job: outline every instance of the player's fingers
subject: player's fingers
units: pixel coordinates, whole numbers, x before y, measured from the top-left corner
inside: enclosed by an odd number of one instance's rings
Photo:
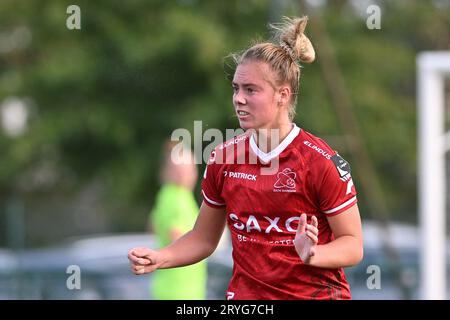
[[[148,266],[140,265],[134,265],[132,268],[133,273],[137,275],[140,275],[150,273],[156,270],[157,268],[157,266],[155,265],[146,265]]]
[[[130,261],[130,262],[134,263],[138,263],[138,261],[140,258],[135,255],[133,251],[134,250],[130,250],[128,254],[128,258]]]
[[[137,257],[142,258],[146,256],[147,255],[153,251],[148,248],[143,247],[139,247],[131,250],[132,255],[136,256]]]
[[[132,272],[137,275],[144,274],[149,272],[153,272],[156,268],[156,265],[148,264],[141,264],[130,262],[130,267]]]
[[[300,217],[298,226],[297,233],[304,233],[306,228],[306,219],[307,217],[305,213],[302,213]]]
[[[129,251],[128,256],[129,259],[135,263],[143,264],[144,265],[151,264],[155,263],[155,259],[153,259],[154,253],[156,253],[152,250],[147,248],[141,247],[139,248],[135,248]]]
[[[137,275],[144,274],[145,272],[145,267],[140,265],[134,265],[132,269],[133,273]]]
[[[152,264],[152,260],[150,258],[146,257],[147,258],[140,258],[138,259],[138,263],[142,265],[148,265]]]
[[[311,223],[314,227],[318,228],[318,221],[316,216],[314,214],[311,219]]]
[[[306,227],[306,231],[310,231],[316,235],[318,235],[318,228],[310,224],[309,223]]]
[[[138,257],[130,253],[128,255],[128,259],[129,259],[131,263],[136,264],[143,265],[147,265],[152,264],[152,259],[148,257],[143,257],[145,258]]]
[[[317,244],[318,240],[318,238],[315,234],[308,230],[307,232],[306,230],[306,235],[310,238],[313,243],[313,244]]]

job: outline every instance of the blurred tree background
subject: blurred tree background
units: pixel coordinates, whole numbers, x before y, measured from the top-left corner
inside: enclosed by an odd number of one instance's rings
[[[76,0],[1,0],[0,6],[0,109],[27,110],[23,131],[0,129],[0,246],[9,245],[10,226],[23,218],[25,246],[38,246],[56,242],[69,236],[107,232],[143,231],[159,184],[158,180],[161,143],[177,128],[186,128],[192,132],[194,120],[202,120],[203,130],[210,128],[238,128],[231,101],[232,91],[223,66],[223,58],[230,53],[244,49],[254,38],[268,38],[267,23],[280,21],[282,15],[298,16],[303,14],[297,1],[285,0],[212,1],[202,0],[128,0]],[[380,179],[391,219],[415,222],[417,214],[416,170],[416,54],[424,50],[450,50],[450,6],[448,1],[401,0],[397,1],[309,1],[320,14],[332,44],[349,92],[354,113],[362,129],[362,137]],[[302,127],[326,140],[351,162],[356,186],[362,174],[347,149],[337,117],[325,87],[318,59],[314,64],[304,66],[296,122]],[[382,10],[381,30],[369,30],[366,25],[369,4],[379,5]],[[81,31],[66,28],[67,6],[77,4],[81,10]],[[360,190],[361,215],[367,219],[366,207],[371,200]]]

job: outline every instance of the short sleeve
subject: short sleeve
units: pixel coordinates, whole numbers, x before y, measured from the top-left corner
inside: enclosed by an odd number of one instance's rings
[[[205,203],[211,207],[216,208],[222,208],[226,205],[224,200],[221,196],[221,184],[223,183],[223,179],[221,179],[221,174],[220,165],[215,162],[215,151],[213,151],[209,160],[203,176],[202,184],[201,185],[202,191],[202,195]]]
[[[319,172],[318,177],[317,186],[320,210],[328,216],[336,215],[346,210],[352,206],[357,202],[357,194],[351,175],[350,165],[337,153],[328,160],[323,162],[324,168]]]

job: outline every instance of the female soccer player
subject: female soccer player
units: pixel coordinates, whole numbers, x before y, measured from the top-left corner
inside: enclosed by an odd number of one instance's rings
[[[293,122],[299,86],[300,68],[298,62],[311,63],[316,57],[311,43],[304,33],[307,21],[306,17],[300,19],[286,19],[283,25],[275,27],[275,43],[267,42],[253,45],[241,55],[236,57],[237,66],[232,83],[234,92],[233,103],[240,125],[246,132],[242,135],[217,147],[213,152],[207,166],[202,183],[203,202],[194,228],[174,243],[157,251],[146,248],[133,248],[128,255],[134,274],[148,273],[161,268],[171,268],[192,264],[210,256],[217,246],[225,225],[230,229],[233,249],[233,273],[226,295],[227,299],[351,299],[350,289],[342,268],[352,266],[362,261],[363,245],[360,216],[349,164],[322,140],[300,128]],[[268,174],[263,170],[272,168],[272,173]]]

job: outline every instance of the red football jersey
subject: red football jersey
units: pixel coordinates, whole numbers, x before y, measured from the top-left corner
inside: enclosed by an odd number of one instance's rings
[[[268,153],[261,152],[252,135],[246,133],[220,145],[213,151],[207,166],[202,183],[202,192],[205,204],[215,208],[226,208],[227,216],[227,224],[231,234],[234,264],[232,277],[228,288],[227,299],[351,299],[350,289],[342,268],[336,269],[325,269],[302,264],[293,243],[300,215],[306,212],[308,224],[314,214],[317,218],[319,231],[318,244],[324,244],[333,240],[333,235],[326,217],[341,213],[354,205],[357,201],[348,163],[343,159],[322,140],[294,125],[293,129],[277,148]],[[263,174],[263,170],[271,167],[275,169],[271,174]]]

